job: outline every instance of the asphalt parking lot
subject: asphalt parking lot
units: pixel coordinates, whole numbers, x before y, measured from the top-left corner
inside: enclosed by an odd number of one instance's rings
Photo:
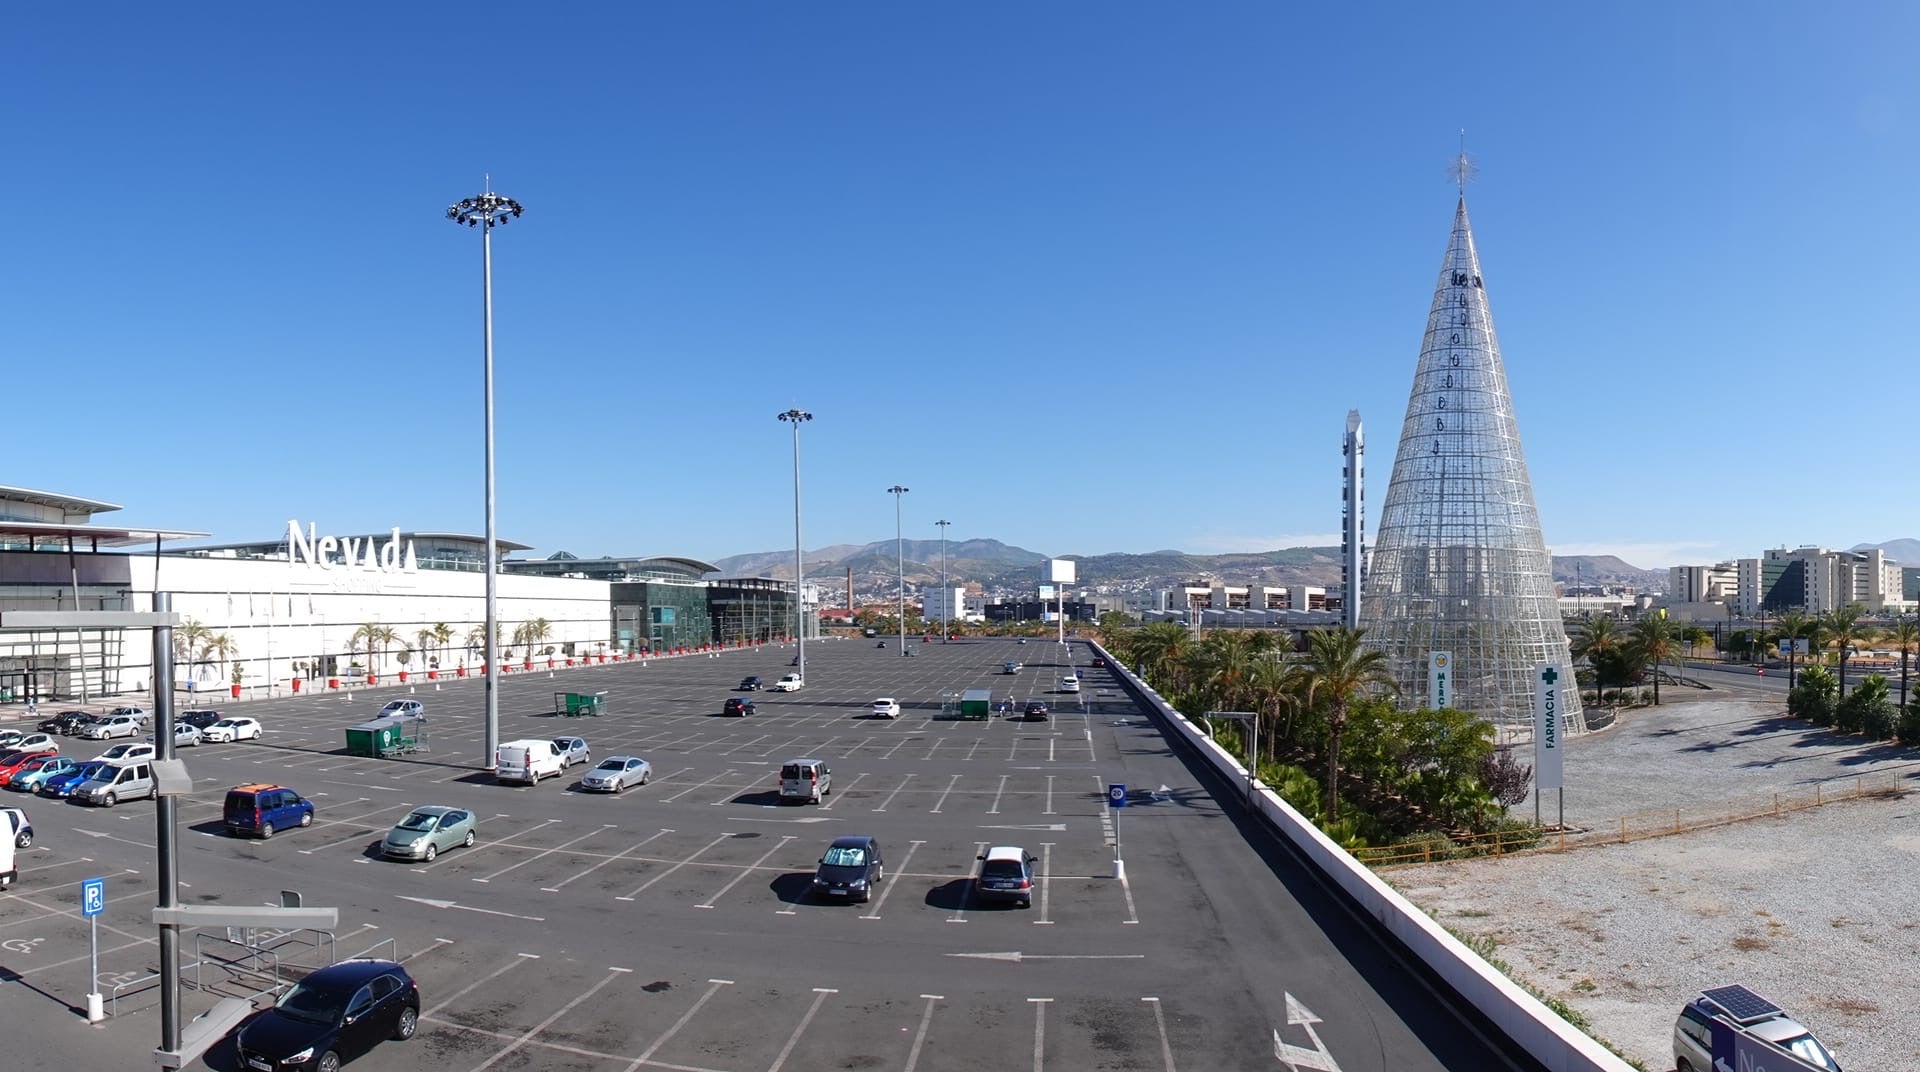
[[[263,740],[182,750],[196,789],[181,805],[183,902],[277,904],[284,890],[341,912],[336,933],[248,936],[204,933],[185,942],[185,1014],[344,956],[400,958],[422,986],[422,1030],[413,1042],[380,1046],[350,1067],[379,1070],[598,1069],[1078,1069],[1274,1068],[1277,1053],[1325,1070],[1510,1067],[1270,839],[1246,826],[1229,789],[1190,769],[1081,644],[1070,646],[1086,689],[1076,696],[1055,691],[1069,659],[1055,643],[972,640],[885,648],[849,639],[809,643],[806,690],[755,694],[759,713],[743,720],[718,714],[741,676],[785,673],[791,647],[503,677],[500,739],[583,735],[595,757],[636,754],[653,763],[652,783],[617,796],[579,792],[580,767],[533,787],[499,786],[481,764],[480,682],[412,686],[429,711],[424,752],[396,760],[347,757],[344,732],[408,690],[392,688],[230,705],[267,726]],[[25,803],[39,833],[13,893],[0,897],[0,1019],[15,1054],[113,1068],[143,1067],[158,1036],[153,935],[153,807],[141,801],[106,810],[1,793],[0,803]],[[479,815],[479,843],[424,864],[380,860],[374,845],[392,824],[420,804],[455,804]],[[315,823],[262,841],[231,838],[219,826],[225,788],[254,780],[287,784],[317,803]],[[888,875],[867,904],[818,903],[808,886],[825,843],[852,832],[879,838]],[[1039,859],[1032,908],[980,905],[970,880],[979,852],[1019,844]],[[83,1023],[89,952],[77,884],[104,875],[109,905],[100,920],[100,989],[119,1000],[102,1026]],[[997,699],[1049,701],[1051,722],[940,720],[942,695],[989,686]],[[814,755],[832,764],[835,790],[821,805],[781,806],[773,790],[781,760]],[[555,717],[553,692],[606,692],[600,717]],[[871,718],[869,703],[884,694],[901,700],[900,720]],[[1131,787],[1117,826],[1104,790],[1116,781]],[[205,1066],[234,1068],[231,1046],[215,1047]],[[1028,662],[1020,675],[998,673],[1007,657]],[[1115,835],[1127,867],[1115,877]]]

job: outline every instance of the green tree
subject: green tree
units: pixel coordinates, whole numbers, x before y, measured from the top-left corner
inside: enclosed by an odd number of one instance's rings
[[[1848,662],[1854,646],[1871,643],[1878,632],[1860,621],[1866,610],[1860,603],[1854,603],[1830,612],[1824,620],[1825,643],[1837,649],[1839,671],[1838,676],[1839,697],[1844,698],[1846,694]]]
[[[1193,638],[1185,628],[1171,622],[1156,622],[1130,633],[1128,659],[1144,670],[1144,676],[1159,690],[1171,694],[1184,686],[1188,670],[1189,657],[1193,649]]]
[[[1882,641],[1894,647],[1900,652],[1901,661],[1898,708],[1904,710],[1908,704],[1909,658],[1920,646],[1920,623],[1913,618],[1903,616],[1882,633]]]
[[[1808,638],[1808,632],[1813,620],[1800,611],[1789,611],[1778,619],[1777,635],[1783,640],[1788,641],[1789,669],[1789,685],[1790,689],[1798,684],[1797,659],[1799,646],[1798,641]]]
[[[1632,631],[1632,641],[1637,661],[1644,666],[1650,666],[1653,674],[1653,699],[1656,706],[1660,704],[1659,679],[1659,665],[1664,662],[1677,661],[1681,651],[1680,630],[1672,620],[1657,611],[1644,616],[1635,622]]]
[[[1365,690],[1372,688],[1394,689],[1385,653],[1362,647],[1363,631],[1338,627],[1316,629],[1308,634],[1309,646],[1306,663],[1311,679],[1311,694],[1316,701],[1328,705],[1328,775],[1326,789],[1328,822],[1339,822],[1338,788],[1342,739],[1351,703]]]
[[[1596,696],[1598,702],[1607,684],[1608,671],[1618,662],[1616,657],[1623,653],[1630,643],[1630,638],[1615,619],[1607,615],[1593,616],[1589,615],[1580,625],[1572,640],[1571,653],[1575,659],[1587,659],[1594,668]],[[1616,680],[1615,685],[1626,683]]]
[[[1836,681],[1834,675],[1823,666],[1813,664],[1800,674],[1800,682],[1788,692],[1788,713],[1820,725],[1832,725],[1835,718]]]
[[[1689,624],[1681,628],[1680,635],[1686,646],[1688,658],[1697,658],[1699,649],[1703,645],[1710,644],[1713,639],[1713,633],[1698,624]]]
[[[1893,734],[1895,710],[1889,696],[1888,684],[1884,676],[1874,673],[1868,675],[1853,691],[1838,702],[1835,712],[1835,726],[1846,732],[1862,733],[1873,739],[1885,739]]]

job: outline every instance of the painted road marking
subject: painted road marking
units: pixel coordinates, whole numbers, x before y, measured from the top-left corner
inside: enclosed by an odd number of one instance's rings
[[[577,879],[581,878],[610,863],[625,857],[627,853],[641,848],[660,837],[675,832],[669,828],[662,828],[658,833],[612,856],[606,857],[583,870],[563,880],[553,887],[543,887],[541,892],[556,892]]]
[[[897,881],[886,881],[886,887],[882,892],[878,900],[874,902],[868,914],[861,916],[862,919],[879,919],[881,909],[897,885]],[[901,871],[905,872],[918,848],[926,842],[923,840],[915,840],[910,843],[909,850],[901,862]],[[902,876],[899,872],[890,877],[895,880]]]
[[[624,1072],[635,1072],[649,1061],[653,1054],[683,1028],[715,994],[723,986],[733,985],[733,980],[711,979],[709,989],[672,1025],[627,1066]]]
[[[443,1010],[477,988],[519,966],[527,960],[540,959],[538,954],[521,952],[517,954],[515,960],[508,961],[495,970],[445,998],[437,1004],[421,1012],[422,1018],[431,1016]]]
[[[944,1000],[942,995],[923,994],[919,996],[927,1002],[911,1047],[903,1072],[914,1072],[927,1035],[936,1002]]]
[[[947,918],[946,923],[966,923],[965,914],[968,908],[975,883],[969,879],[965,881],[960,905],[953,915]],[[984,854],[989,843],[983,841],[975,843],[975,853],[976,857]]]
[[[1010,777],[1009,775],[1001,775],[999,785],[994,797],[992,805],[986,814],[995,815],[999,814],[999,810],[1000,802],[1005,791],[1006,785]]]
[[[752,864],[743,869],[705,902],[694,906],[701,909],[712,909],[719,898],[723,896],[736,885],[761,867],[765,861],[785,846],[790,841],[795,839],[793,835],[782,836],[776,845],[771,848]]]
[[[1054,785],[1055,775],[1047,775],[1046,804],[1043,814],[1050,815],[1056,814],[1053,804]]]
[[[1040,881],[1041,885],[1040,918],[1032,922],[1036,925],[1052,925],[1053,921],[1048,917],[1050,904],[1050,884],[1051,874],[1050,861],[1051,849],[1054,843],[1042,843],[1041,872]]]
[[[962,776],[956,774],[951,776],[949,784],[941,794],[935,805],[931,810],[929,814],[937,814],[941,813],[944,803],[948,796]]]
[[[573,1010],[623,973],[626,969],[611,969],[609,974],[589,989],[531,1028],[475,1067],[474,1072],[483,1072],[521,1047],[530,1039]]]
[[[1030,997],[1028,1001],[1034,1004],[1036,1014],[1033,1053],[1033,1064],[1034,1072],[1042,1072],[1044,1041],[1044,1009],[1054,999]]]
[[[616,897],[615,900],[631,901],[639,894],[658,882],[690,863],[718,844],[733,837],[730,833],[723,833],[664,871],[648,880],[629,894]]]
[[[886,811],[888,806],[901,790],[903,790],[915,775],[911,774],[907,774],[899,786],[892,790],[879,806],[872,810],[876,812],[882,812]]]
[[[705,788],[722,779],[735,776],[736,771],[729,769],[722,773],[709,778],[701,782],[691,786],[671,796],[662,798],[663,803],[675,802],[680,798],[700,789]]]
[[[616,824],[602,824],[600,829],[586,833],[562,843],[536,852],[532,855],[486,876],[470,880],[479,883],[487,883],[491,880],[545,856],[562,851],[572,845],[610,829],[614,828]]]
[[[829,995],[838,993],[837,989],[815,987],[814,991],[816,996],[806,1013],[776,1057],[767,1072],[779,1072],[784,1065],[806,1028],[817,1013],[819,1008]]]
[[[1166,1072],[1176,1072],[1174,1060],[1167,1031],[1163,1009],[1158,996],[1151,996],[1140,999],[1144,1002],[1150,1003],[1154,1014],[1159,1036],[1164,1065]]]
[[[451,900],[426,898],[403,895],[397,895],[398,899],[407,900],[443,910],[451,908],[482,914],[540,922],[544,922],[546,917],[527,916],[504,911],[463,905]]]
[[[822,805],[822,810],[829,810],[836,806],[844,797],[844,792],[836,792],[831,794],[832,798]],[[858,775],[844,786],[840,787],[842,791],[849,791],[868,775],[864,772]]]
[[[317,845],[312,848],[299,850],[300,854],[308,855],[354,841],[363,840],[372,834],[376,834],[378,830],[360,830],[350,835],[328,842]],[[390,810],[397,811],[404,809],[410,809],[413,805],[403,803]],[[381,814],[377,811],[369,814]],[[360,820],[355,820],[356,825]]]

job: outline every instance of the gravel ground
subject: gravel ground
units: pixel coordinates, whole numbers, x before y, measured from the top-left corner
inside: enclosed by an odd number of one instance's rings
[[[1551,853],[1445,863],[1386,872],[1389,881],[1444,925],[1498,941],[1497,955],[1524,981],[1580,1010],[1598,1034],[1650,1069],[1672,1069],[1671,1026],[1683,1004],[1705,987],[1739,982],[1772,999],[1814,1030],[1849,1072],[1903,1072],[1920,1065],[1920,831],[1920,752],[1842,738],[1780,717],[1779,702],[1713,697],[1627,713],[1616,728],[1572,742],[1566,763],[1568,823],[1599,825],[1624,814],[1781,792],[1807,793],[1812,782],[1869,771],[1891,771],[1907,795],[1856,800],[1672,836]]]

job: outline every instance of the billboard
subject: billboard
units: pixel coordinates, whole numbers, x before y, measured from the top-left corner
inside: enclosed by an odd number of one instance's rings
[[[1561,721],[1560,682],[1565,677],[1560,668],[1552,664],[1538,664],[1534,683],[1535,791],[1563,788],[1563,746]]]
[[[1076,564],[1073,560],[1063,559],[1049,559],[1044,579],[1055,584],[1068,585],[1076,583],[1075,568]]]

